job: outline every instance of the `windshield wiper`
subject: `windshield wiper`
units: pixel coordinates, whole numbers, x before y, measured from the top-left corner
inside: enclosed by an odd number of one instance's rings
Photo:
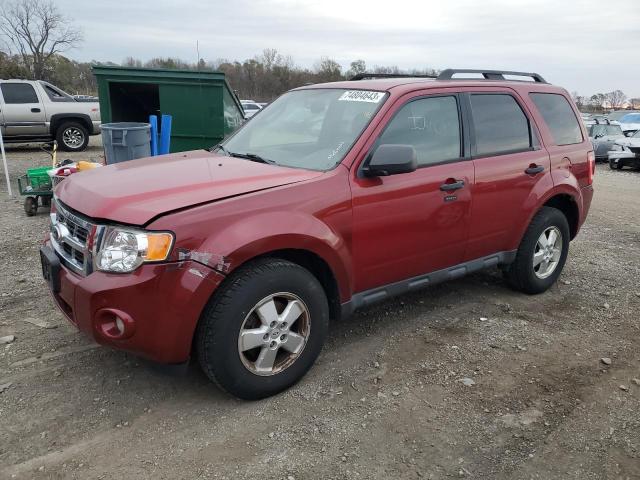
[[[213,152],[217,150],[221,150],[225,155],[229,156],[229,153],[223,145],[219,144],[214,146],[209,149],[210,152]]]
[[[239,158],[247,159],[253,161],[261,163],[270,164],[276,164],[274,160],[267,159],[256,154],[250,153],[243,153],[229,152],[225,150],[228,156]]]

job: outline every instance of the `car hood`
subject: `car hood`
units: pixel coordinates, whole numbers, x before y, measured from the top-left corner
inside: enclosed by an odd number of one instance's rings
[[[59,184],[55,190],[56,197],[71,208],[89,217],[142,226],[158,215],[171,211],[218,200],[307,180],[320,176],[322,172],[297,169],[259,163],[247,160],[223,156],[201,150],[140,159],[111,165],[73,174]]]
[[[640,138],[630,137],[625,137],[615,141],[615,144],[622,146],[640,148]]]

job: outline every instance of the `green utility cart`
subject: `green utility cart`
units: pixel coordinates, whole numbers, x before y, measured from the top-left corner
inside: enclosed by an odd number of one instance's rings
[[[224,73],[195,71],[120,67],[116,66],[93,66],[93,72],[97,80],[102,123],[123,122],[148,122],[150,115],[168,114],[172,116],[171,146],[170,151],[177,152],[211,147],[218,143],[245,120],[240,102],[226,81]]]

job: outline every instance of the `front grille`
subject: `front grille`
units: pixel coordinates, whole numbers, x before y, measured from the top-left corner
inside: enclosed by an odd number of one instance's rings
[[[55,213],[51,214],[50,238],[53,248],[66,266],[75,272],[84,276],[92,272],[92,260],[90,240],[92,233],[95,232],[96,225],[86,218],[74,213],[55,198]]]

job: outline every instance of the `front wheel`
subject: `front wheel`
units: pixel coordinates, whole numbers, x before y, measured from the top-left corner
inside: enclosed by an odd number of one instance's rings
[[[204,311],[197,330],[197,347],[199,362],[206,375],[223,389],[237,397],[250,400],[263,398],[277,393],[291,386],[304,376],[319,355],[328,330],[329,313],[326,295],[318,280],[306,269],[296,264],[280,259],[263,259],[246,265],[230,276],[214,295]]]
[[[508,282],[514,289],[530,294],[537,294],[545,291],[553,285],[562,272],[568,254],[570,237],[569,225],[565,216],[560,210],[550,207],[542,207],[532,220],[519,246],[515,260],[506,271],[505,275]]]

